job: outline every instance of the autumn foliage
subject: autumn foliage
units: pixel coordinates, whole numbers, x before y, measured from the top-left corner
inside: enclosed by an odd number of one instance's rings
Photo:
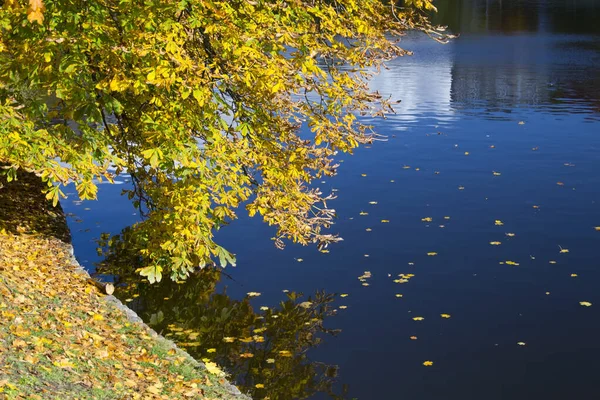
[[[192,270],[218,259],[224,267],[235,258],[213,240],[214,231],[235,218],[241,207],[277,228],[275,243],[281,247],[284,240],[322,246],[339,239],[327,232],[335,213],[327,205],[332,196],[311,186],[312,180],[337,173],[335,156],[374,139],[369,127],[359,122],[362,114],[380,115],[392,111],[390,102],[368,89],[367,80],[385,61],[406,53],[397,46],[397,36],[412,28],[443,40],[442,34],[429,25],[424,11],[434,8],[428,0],[406,1],[403,7],[379,0],[246,0],[120,1],[8,0],[0,9],[0,161],[9,180],[14,179],[18,168],[36,172],[48,183],[47,197],[57,203],[66,184],[73,181],[81,199],[95,199],[98,182],[129,173],[134,186],[127,193],[146,218],[135,226],[137,247],[146,262],[139,272],[154,282],[167,273],[174,279],[185,278]]]

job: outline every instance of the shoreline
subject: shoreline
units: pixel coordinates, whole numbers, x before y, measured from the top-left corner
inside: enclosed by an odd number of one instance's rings
[[[151,398],[251,399],[229,382],[216,365],[207,365],[191,357],[187,352],[154,331],[135,313],[114,296],[104,294],[92,283],[88,273],[76,260],[64,214],[60,206],[52,207],[41,192],[44,183],[32,174],[19,173],[19,181],[8,183],[0,177],[0,336],[0,398],[88,398],[92,399],[131,398]]]

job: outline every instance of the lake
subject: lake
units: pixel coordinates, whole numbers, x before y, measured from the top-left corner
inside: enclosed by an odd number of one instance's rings
[[[197,358],[215,360],[226,369],[241,389],[257,399],[502,399],[600,399],[600,262],[600,129],[600,1],[452,0],[439,3],[436,20],[461,36],[445,46],[416,33],[405,36],[400,44],[415,55],[394,60],[372,83],[372,88],[401,101],[394,116],[368,121],[387,138],[342,159],[338,177],[314,184],[339,196],[331,205],[339,215],[333,229],[345,239],[324,252],[292,245],[278,251],[270,239],[275,231],[255,218],[244,217],[217,233],[218,242],[237,255],[238,266],[226,269],[227,276],[208,270],[185,283],[166,282],[153,286],[137,282],[132,271],[140,261],[127,250],[126,234],[112,245],[98,240],[117,234],[140,217],[120,191],[127,185],[101,185],[98,202],[62,201],[65,211],[69,213],[76,255],[82,265],[120,283],[115,293],[158,331],[178,342]]]

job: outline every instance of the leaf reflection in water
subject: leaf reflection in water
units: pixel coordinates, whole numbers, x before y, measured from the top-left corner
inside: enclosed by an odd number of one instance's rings
[[[129,230],[125,229],[121,234],[113,237],[103,234],[98,241],[98,252],[105,257],[97,266],[96,275],[110,275],[115,281],[115,295],[122,300],[128,299],[127,305],[155,330],[183,347],[196,359],[215,362],[226,371],[242,392],[246,393],[257,399],[299,399],[308,398],[318,393],[324,393],[335,399],[346,398],[347,386],[336,384],[337,367],[314,361],[309,358],[308,351],[321,343],[324,338],[330,335],[335,335],[340,331],[324,327],[324,319],[337,313],[332,304],[336,295],[319,291],[305,298],[301,293],[289,292],[282,294],[285,298],[276,306],[253,307],[248,295],[242,299],[232,299],[226,292],[226,288],[218,291],[217,286],[222,274],[217,268],[208,268],[193,272],[186,282],[174,282],[168,279],[154,285],[142,280],[135,270],[143,266],[139,254],[127,239]]]

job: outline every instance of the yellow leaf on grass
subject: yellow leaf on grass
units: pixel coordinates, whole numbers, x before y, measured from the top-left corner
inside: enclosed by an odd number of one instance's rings
[[[218,367],[216,363],[209,361],[205,361],[205,363],[204,363],[207,370],[210,374],[218,376],[222,376],[225,375],[223,371]]]

